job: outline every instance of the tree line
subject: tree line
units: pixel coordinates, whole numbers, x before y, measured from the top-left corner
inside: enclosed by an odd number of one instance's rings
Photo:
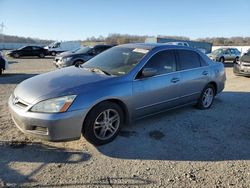
[[[146,36],[148,35],[141,36],[137,35],[119,34],[111,34],[106,37],[101,36],[97,37],[92,37],[88,38],[83,42],[96,42],[101,43],[99,42],[110,44],[121,44],[130,43],[141,42],[145,42],[145,39],[151,37],[155,37],[153,36]],[[199,38],[194,41],[207,42],[214,44],[212,45],[219,46],[238,46],[236,45],[243,46],[249,46],[250,44],[250,37],[232,37],[228,38],[224,37],[214,37],[210,38]],[[192,40],[188,37],[182,36],[172,36],[158,35],[157,37],[163,38],[167,38],[179,40],[188,40],[186,41]]]
[[[134,43],[137,42],[145,42],[145,39],[150,37],[154,37],[155,36],[141,35],[117,34],[110,34],[106,37],[101,36],[97,37],[90,37],[85,40],[81,40],[83,44],[88,43],[97,43],[116,44]],[[207,42],[211,43],[216,46],[232,46],[236,45],[243,46],[249,46],[250,44],[250,37],[232,37],[228,38],[224,37],[213,37],[209,38],[200,38],[196,39],[196,41]],[[7,35],[0,34],[0,44],[1,42],[12,43],[29,43],[48,44],[54,41],[51,40],[45,40],[27,37],[23,37]],[[192,40],[188,37],[182,36],[172,36],[158,35],[157,37],[165,38],[169,38],[179,40],[188,40],[186,41]]]
[[[21,37],[17,36],[9,35],[0,34],[0,43],[26,43],[43,44],[49,44],[53,42],[53,40],[46,40],[34,38],[26,37]]]

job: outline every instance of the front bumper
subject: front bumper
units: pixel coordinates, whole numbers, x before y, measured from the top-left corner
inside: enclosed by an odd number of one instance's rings
[[[246,66],[237,64],[234,64],[234,66],[233,71],[235,75],[244,76],[250,76],[250,66]]]
[[[81,135],[82,126],[86,115],[86,110],[80,110],[61,113],[47,114],[49,113],[39,113],[31,112],[26,109],[21,108],[13,103],[12,96],[10,96],[8,103],[10,112],[13,120],[16,126],[23,132],[46,140],[53,141],[62,141],[79,139]]]
[[[58,68],[62,68],[67,67],[72,65],[73,63],[70,61],[65,62],[60,59],[56,60],[55,62],[55,60],[53,61],[54,65]]]

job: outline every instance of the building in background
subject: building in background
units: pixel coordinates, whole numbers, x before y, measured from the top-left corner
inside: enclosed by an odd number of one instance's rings
[[[202,42],[187,40],[182,40],[170,38],[153,37],[151,38],[146,38],[145,43],[161,43],[178,42],[183,42],[188,43],[189,46],[194,48],[198,49],[206,54],[209,53],[211,53],[213,44],[211,43],[206,42]]]

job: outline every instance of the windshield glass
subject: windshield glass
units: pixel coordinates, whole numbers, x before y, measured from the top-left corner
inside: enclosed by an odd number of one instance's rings
[[[216,49],[218,50],[214,50],[212,53],[212,54],[216,54],[215,55],[223,53],[223,49]]]
[[[84,68],[97,68],[107,72],[110,74],[115,75],[124,75],[131,71],[140,61],[149,50],[145,49],[134,48],[122,47],[114,47],[96,56],[88,61],[84,64],[81,66]]]
[[[82,47],[73,52],[74,53],[86,53],[91,49],[93,48],[87,47]]]
[[[240,58],[240,61],[245,62],[250,62],[250,52],[249,52],[245,54]]]
[[[19,48],[17,49],[20,50],[26,47],[27,46],[23,46]]]

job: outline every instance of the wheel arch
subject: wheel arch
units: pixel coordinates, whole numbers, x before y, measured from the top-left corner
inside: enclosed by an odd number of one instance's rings
[[[82,61],[80,62],[84,63],[84,60],[77,58],[79,59],[75,59],[73,62],[73,64],[74,66],[77,61]]]
[[[214,81],[212,81],[208,83],[208,85],[210,84],[214,87],[215,91],[215,94],[217,94],[218,88],[217,83]]]
[[[84,127],[84,124],[92,109],[93,109],[98,105],[105,102],[111,102],[116,104],[120,106],[122,111],[123,111],[124,117],[124,123],[125,125],[130,123],[130,116],[127,105],[121,100],[119,99],[112,98],[110,99],[106,99],[99,102],[92,106],[87,113],[84,120],[83,125]]]

